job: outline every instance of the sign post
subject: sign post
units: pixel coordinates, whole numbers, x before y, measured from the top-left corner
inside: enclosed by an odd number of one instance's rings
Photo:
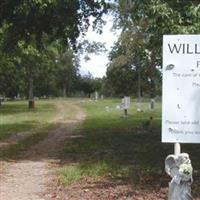
[[[174,143],[174,153],[176,157],[167,157],[166,163],[173,163],[172,160],[174,160],[174,165],[178,165],[178,158],[185,155],[181,154],[181,143],[200,143],[200,35],[163,35],[163,87],[162,118],[162,142],[167,143]],[[177,192],[169,192],[169,200],[177,199],[179,189],[171,189],[177,186],[181,189],[181,181],[178,185],[172,178],[173,187],[171,183],[170,189]],[[187,200],[191,196],[190,192],[191,188],[188,184],[188,190],[186,190],[185,197],[183,200]],[[175,167],[179,170],[181,165]],[[191,176],[192,170],[188,172]],[[187,164],[185,160],[182,164]],[[188,178],[188,183],[192,180]],[[170,171],[166,173],[170,175]],[[178,170],[177,173],[181,173]]]
[[[181,152],[181,147],[180,143],[175,143],[174,146],[174,153],[176,156],[180,154]]]

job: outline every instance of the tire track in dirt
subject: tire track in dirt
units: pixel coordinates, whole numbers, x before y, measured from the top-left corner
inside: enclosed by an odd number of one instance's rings
[[[17,132],[11,135],[7,138],[4,139],[0,141],[0,151],[7,149],[9,146],[17,144],[18,142],[31,136],[38,133],[40,131],[42,131],[44,124],[43,126],[31,129],[27,131]],[[66,114],[64,113],[66,109],[63,109],[63,105],[60,103],[54,102],[53,104],[56,108],[57,109],[57,113],[55,117],[54,118],[49,120],[48,123],[58,123],[62,121],[63,123],[63,116]]]
[[[61,101],[58,106],[58,112],[59,114],[53,123],[59,123],[58,127],[50,132],[45,140],[41,141],[37,144],[33,146],[28,150],[20,154],[12,163],[8,168],[5,173],[0,176],[0,199],[5,200],[42,200],[55,199],[48,192],[52,186],[52,182],[55,182],[56,180],[54,173],[55,167],[59,161],[58,155],[62,148],[65,140],[76,135],[78,125],[85,119],[85,113],[77,104],[72,102],[73,101],[63,102]],[[74,113],[69,114],[66,120],[65,112],[69,112],[74,109]],[[70,110],[67,109],[70,107]]]

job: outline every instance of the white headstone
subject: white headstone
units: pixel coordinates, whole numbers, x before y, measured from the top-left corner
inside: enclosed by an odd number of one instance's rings
[[[122,99],[122,104],[124,109],[128,109],[130,106],[130,97],[126,96]]]
[[[105,108],[108,113],[110,111],[110,107],[108,106],[105,107]]]
[[[116,108],[116,110],[120,110],[121,109],[120,105],[117,105]]]
[[[155,101],[156,100],[152,99],[150,101],[149,107],[150,109],[154,109],[155,107]]]
[[[162,142],[181,143],[200,143],[200,35],[165,35],[163,38],[163,89],[162,122]]]
[[[97,90],[95,93],[95,100],[98,100],[99,96]]]

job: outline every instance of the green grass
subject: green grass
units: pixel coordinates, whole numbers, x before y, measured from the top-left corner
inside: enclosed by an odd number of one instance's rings
[[[32,129],[34,129],[33,134],[26,135],[28,137],[23,137],[14,144],[10,145],[5,149],[1,150],[0,154],[1,164],[9,158],[13,158],[17,156],[19,152],[24,151],[30,147],[30,146],[35,144],[44,139],[48,135],[49,131],[53,129],[56,125],[49,122],[57,115],[57,110],[55,105],[58,101],[42,101],[36,101],[36,108],[29,110],[27,107],[27,101],[22,101],[4,102],[0,109],[1,118],[0,119],[0,140],[6,139],[8,137],[16,133],[27,131],[28,133]],[[0,167],[2,169],[4,167]]]
[[[88,177],[92,176],[93,178],[97,178],[104,175],[110,171],[111,167],[110,163],[108,163],[105,161],[100,161],[96,163],[84,163],[80,165],[74,164],[70,165],[66,167],[63,167],[58,170],[58,174],[61,182],[62,184],[67,185],[74,183]]]
[[[17,142],[9,146],[4,150],[0,151],[0,158],[3,159],[12,157],[17,155],[21,151],[28,149],[31,145],[35,144],[41,140],[42,140],[48,135],[49,131],[56,127],[58,123],[59,124],[69,120],[73,119],[75,115],[79,112],[79,108],[75,104],[81,100],[78,99],[56,99],[52,100],[42,100],[36,101],[36,105],[35,109],[31,109],[31,110],[27,108],[27,101],[20,101],[4,102],[0,109],[0,140],[3,140],[12,135],[16,133],[22,132],[27,131],[27,133],[31,133],[26,136],[26,132],[24,133],[23,137],[19,138]]]
[[[13,102],[5,102],[0,108],[0,140],[4,139],[9,136],[18,132],[26,131],[35,128],[40,128],[47,125],[48,121],[54,117],[56,111],[54,103],[51,101],[36,101],[36,108],[33,110],[29,110],[27,107],[27,102],[25,101],[21,101],[15,102],[17,101]]]
[[[16,158],[17,154],[18,156],[19,152],[21,152],[26,150],[31,146],[38,143],[40,141],[44,139],[48,136],[50,129],[51,131],[54,127],[55,129],[55,125],[51,124],[51,125],[46,126],[40,129],[34,134],[27,137],[21,140],[20,140],[15,144],[10,145],[9,147],[1,151],[0,152],[0,161],[4,161],[9,159]],[[1,172],[1,168],[0,170]]]
[[[156,102],[156,107],[153,111],[148,108],[148,102],[141,103],[142,112],[137,112],[137,102],[132,103],[131,107],[128,111],[129,117],[124,119],[122,110],[116,110],[116,106],[120,103],[121,99],[111,99],[95,102],[83,101],[79,104],[87,111],[87,118],[82,125],[79,130],[82,137],[76,137],[66,140],[62,155],[63,161],[68,160],[72,160],[71,164],[64,165],[58,171],[61,183],[68,185],[82,180],[88,177],[93,179],[104,178],[108,178],[114,181],[119,179],[131,183],[135,184],[139,187],[152,188],[167,186],[170,179],[164,172],[164,160],[166,156],[173,152],[173,144],[161,144],[161,104]],[[0,153],[0,158],[3,162],[9,158],[16,157],[20,151],[24,151],[34,144],[43,139],[47,136],[49,131],[57,125],[49,122],[58,114],[55,105],[59,100],[52,100],[48,101],[36,101],[36,110],[27,110],[27,102],[5,102],[0,109],[0,141],[17,132],[29,130],[35,128],[37,129],[36,133],[21,140]],[[193,194],[197,196],[200,192],[200,183],[197,178],[200,177],[200,163],[199,159],[200,151],[200,145],[182,145],[182,151],[190,154],[193,166],[195,170],[194,175]],[[65,110],[61,106],[60,114],[64,120],[73,119],[73,117],[79,110],[74,104],[75,99],[65,100]],[[105,106],[109,106],[111,111],[107,112]],[[150,117],[154,118],[150,123]],[[6,161],[2,166],[5,166]]]
[[[74,162],[70,165],[63,166],[59,173],[60,180],[64,184],[68,184],[76,182],[80,180],[84,177],[96,178],[98,170],[93,170],[99,167],[100,169],[104,166],[102,171],[97,175],[115,179],[121,179],[135,184],[141,187],[156,187],[167,186],[170,179],[166,175],[164,171],[164,161],[167,155],[173,153],[173,144],[161,144],[161,104],[157,102],[155,110],[150,110],[148,107],[148,102],[142,103],[141,107],[144,112],[137,112],[137,106],[136,102],[132,103],[128,118],[120,117],[123,115],[123,111],[114,109],[120,100],[113,99],[95,102],[87,102],[81,105],[86,109],[88,116],[82,126],[81,131],[83,137],[75,138],[66,141],[63,153],[63,159],[71,157]],[[198,177],[200,173],[198,170],[200,167],[199,156],[200,150],[199,145],[182,145],[183,152],[188,152],[191,156],[193,165],[196,170],[194,176]],[[194,193],[199,194],[199,182],[194,183]],[[105,108],[107,105],[111,108],[108,113]],[[150,116],[154,117],[150,124]]]
[[[141,106],[143,112],[137,112],[137,108],[136,103],[133,103],[130,109],[128,118],[123,118],[123,110],[116,110],[116,106],[119,104],[120,100],[113,99],[115,100],[107,100],[96,102],[90,102],[83,104],[83,105],[87,112],[88,116],[83,125],[82,126],[82,133],[84,137],[74,139],[66,141],[64,151],[64,155],[70,155],[74,157],[81,157],[80,162],[76,162],[81,166],[86,164],[90,170],[92,165],[96,164],[107,163],[108,166],[105,175],[112,174],[113,177],[119,177],[119,174],[123,174],[123,177],[128,177],[133,176],[134,180],[141,175],[137,172],[145,173],[148,171],[154,171],[159,170],[161,162],[158,163],[156,157],[150,158],[151,154],[155,155],[156,151],[159,155],[159,149],[161,145],[159,132],[160,130],[160,120],[161,116],[160,109],[160,102],[154,111],[150,110],[147,103],[142,103]],[[66,173],[61,174],[61,179],[63,183],[68,183]],[[73,170],[79,174],[80,167],[76,164]],[[157,139],[153,144],[148,142],[150,137],[153,137]],[[153,118],[153,122],[149,127],[147,126],[151,115]],[[169,147],[166,146],[167,152],[159,156],[165,156],[169,153]],[[106,112],[106,106],[110,106],[110,111]],[[92,171],[89,176],[93,177]],[[159,173],[163,173],[161,169]],[[134,176],[132,171],[135,171]],[[137,162],[135,165],[131,164]]]

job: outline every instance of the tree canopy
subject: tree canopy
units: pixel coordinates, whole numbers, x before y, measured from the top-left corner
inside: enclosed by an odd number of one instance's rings
[[[125,89],[127,84],[137,85],[139,97],[144,89],[150,96],[154,96],[161,91],[161,74],[160,70],[162,61],[162,38],[164,34],[194,34],[200,32],[200,5],[198,1],[194,0],[189,1],[171,0],[116,0],[113,4],[113,12],[115,16],[115,21],[114,28],[122,30],[117,43],[114,46],[110,54],[110,63],[107,70],[108,80],[110,80],[117,92],[120,87]],[[125,81],[123,77],[124,71],[128,72],[130,69],[134,76],[138,78],[132,79],[125,84]],[[112,75],[118,73],[114,81]],[[128,79],[128,74],[124,76]]]
[[[117,0],[113,1],[99,0],[15,0],[1,0],[0,5],[0,82],[0,94],[13,97],[22,94],[30,99],[34,99],[34,93],[39,96],[46,95],[69,95],[76,90],[82,90],[89,95],[96,90],[102,91],[106,94],[113,95],[148,95],[152,97],[161,93],[161,84],[162,38],[163,34],[185,34],[190,33],[194,34],[200,32],[200,5],[198,1],[194,0],[189,1],[183,0]],[[85,60],[90,59],[88,54],[105,51],[104,45],[96,41],[90,43],[83,37],[91,24],[99,33],[104,23],[101,16],[109,11],[110,5],[106,2],[111,2],[112,13],[115,19],[114,28],[121,30],[121,34],[109,54],[109,62],[106,76],[102,79],[95,79],[89,75],[80,77],[79,71],[80,63],[79,64],[80,54],[86,53]],[[13,77],[11,81],[6,77]],[[91,15],[94,20],[91,23]]]
[[[89,24],[89,17],[91,16],[95,17],[95,25],[98,25],[101,21],[101,17],[104,12],[106,12],[107,6],[104,0],[95,1],[87,0],[63,0],[65,1],[57,0],[22,0],[18,1],[6,0],[2,0],[0,3],[0,26],[7,24],[6,37],[6,48],[12,49],[20,40],[24,40],[28,43],[32,38],[34,36],[38,47],[42,45],[42,40],[43,34],[47,34],[52,40],[61,39],[68,45],[69,41],[75,45],[76,40],[78,36],[88,28]]]
[[[19,73],[15,73],[20,80],[24,82],[25,91],[28,91],[29,101],[34,101],[34,91],[36,88],[41,91],[41,88],[49,88],[46,79],[53,88],[58,87],[62,87],[65,92],[70,90],[72,84],[72,80],[77,76],[79,66],[77,61],[77,56],[75,50],[78,51],[79,45],[77,38],[85,33],[91,24],[89,18],[92,16],[94,20],[92,26],[97,30],[101,28],[102,16],[108,10],[108,4],[103,0],[91,1],[93,0],[20,0],[16,1],[8,0],[2,0],[0,3],[0,37],[0,52],[4,58],[2,61],[0,79],[4,82],[6,74],[2,67],[6,65],[5,63],[9,64],[10,70],[14,72],[18,69]],[[12,90],[18,92],[13,92],[12,96],[19,92],[19,88],[12,86]],[[42,77],[44,81],[40,84],[37,84],[37,81]],[[95,46],[90,48],[95,48],[100,44],[94,43]],[[2,95],[8,92],[1,91]],[[11,85],[6,80],[6,84]],[[15,85],[19,84],[16,80]],[[5,90],[3,86],[0,89]],[[36,92],[37,94],[41,94],[40,92]],[[54,73],[58,76],[56,77],[53,73]],[[55,84],[51,81],[54,80]]]

